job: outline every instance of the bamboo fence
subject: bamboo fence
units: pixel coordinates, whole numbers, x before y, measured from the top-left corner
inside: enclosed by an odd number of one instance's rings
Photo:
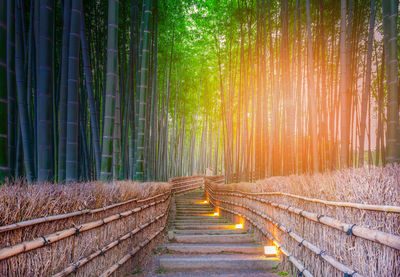
[[[130,272],[141,263],[151,247],[155,245],[166,227],[172,193],[177,194],[197,189],[204,185],[204,175],[170,179],[170,188],[165,192],[159,193],[156,185],[152,196],[143,199],[133,198],[125,201],[94,209],[87,209],[61,214],[26,220],[0,227],[3,238],[3,244],[0,248],[0,276],[41,276],[45,275],[60,276],[68,276],[72,274],[79,276],[95,275],[104,276],[109,276],[114,273],[123,274]]]
[[[168,182],[172,184],[172,193],[181,193],[189,191],[200,188],[200,187],[204,186],[204,175],[195,175],[197,176],[182,177],[174,178],[170,178]]]
[[[356,203],[336,202],[297,196],[293,194],[275,192],[271,193],[253,193],[241,191],[240,184],[230,185],[231,189],[224,189],[223,185],[215,183],[207,177],[204,185],[211,203],[222,210],[243,217],[265,236],[279,246],[282,251],[282,244],[288,249],[283,251],[287,258],[297,269],[297,273],[305,275],[303,263],[308,270],[317,276],[358,276],[398,276],[400,265],[400,236],[351,223],[346,223],[329,216],[325,216],[323,211],[319,213],[306,211],[307,203],[317,203],[332,206],[344,207],[354,209],[366,210],[372,213],[397,214],[399,207],[395,206],[367,205]],[[298,208],[293,205],[278,203],[264,198],[272,195],[288,196],[304,202],[303,208]],[[361,254],[354,257],[353,252]],[[387,222],[377,222],[377,224],[384,224]],[[376,260],[371,263],[367,259]],[[291,267],[286,265],[289,270]]]

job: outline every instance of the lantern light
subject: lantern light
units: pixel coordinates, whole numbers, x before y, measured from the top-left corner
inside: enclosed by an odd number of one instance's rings
[[[205,199],[204,204],[207,204],[209,202],[206,200]]]
[[[277,250],[276,246],[264,246],[264,251],[265,255],[270,256],[276,256],[277,254]]]
[[[219,216],[219,213],[218,212],[214,212],[214,216]]]
[[[243,229],[243,224],[236,224],[235,227],[237,229]]]

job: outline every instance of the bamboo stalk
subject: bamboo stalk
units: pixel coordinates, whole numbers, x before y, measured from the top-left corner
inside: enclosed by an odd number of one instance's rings
[[[114,272],[121,266],[125,263],[132,257],[141,249],[144,247],[157,236],[167,227],[165,226],[163,226],[154,234],[149,238],[148,238],[141,243],[130,252],[127,254],[115,264],[108,269],[102,274],[101,273],[100,277],[105,277],[109,276]]]
[[[0,249],[0,260],[2,260],[16,255],[22,253],[45,246],[73,235],[99,227],[108,223],[130,215],[138,212],[160,203],[164,202],[169,199],[170,195],[162,200],[156,201],[146,205],[130,210],[120,213],[109,216],[100,220],[90,222],[82,224],[78,227],[74,227],[70,228],[35,239],[30,241],[24,242],[11,246]]]
[[[53,277],[58,277],[67,276],[67,275],[72,273],[84,265],[100,255],[104,254],[104,253],[113,248],[120,243],[120,242],[125,240],[139,232],[149,226],[153,223],[157,221],[161,218],[167,215],[167,213],[165,212],[152,220],[145,223],[137,227],[133,230],[129,232],[118,238],[118,239],[111,242],[102,248],[94,252],[82,259],[72,264],[63,270],[53,275]]]

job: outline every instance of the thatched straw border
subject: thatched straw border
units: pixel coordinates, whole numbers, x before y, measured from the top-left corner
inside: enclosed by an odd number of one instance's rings
[[[138,200],[135,198],[123,202],[117,203],[100,208],[94,209],[87,209],[79,211],[63,214],[39,218],[23,221],[16,223],[8,225],[2,226],[0,228],[0,233],[8,231],[15,230],[21,228],[35,225],[43,223],[48,223],[48,222],[60,220],[80,215],[89,214],[93,214],[124,205],[131,203]]]
[[[118,207],[129,204],[136,201],[138,203],[148,201],[167,194],[170,192],[160,194],[144,199],[139,199],[135,198],[103,207],[94,209],[87,209],[79,211],[68,213],[63,214],[32,219],[8,225],[0,226],[0,233],[14,230],[43,223],[46,223],[59,220],[65,219],[79,215],[90,214],[92,215],[97,213],[106,211],[110,209]]]
[[[0,260],[2,260],[16,255],[22,253],[45,246],[55,242],[92,229],[105,225],[110,222],[123,218],[160,203],[164,202],[169,199],[170,195],[168,191],[168,196],[161,200],[155,201],[151,203],[135,208],[131,210],[116,214],[106,217],[100,220],[85,223],[77,227],[70,228],[35,239],[30,241],[24,242],[11,246],[0,249]],[[165,193],[157,195],[157,197],[165,194]],[[151,199],[155,199],[152,196]]]
[[[211,194],[211,198],[215,201],[216,200],[223,203],[244,208],[257,215],[267,220],[284,232],[288,234],[292,238],[302,245],[303,245],[321,258],[326,261],[334,267],[344,273],[356,277],[362,277],[362,275],[358,274],[355,270],[350,268],[343,264],[338,261],[330,255],[324,250],[323,250],[309,242],[290,230],[279,223],[272,218],[247,206],[242,204],[224,200],[216,199]],[[214,192],[210,189],[211,193],[216,193]]]
[[[372,241],[388,246],[395,249],[400,250],[400,236],[395,235],[377,230],[373,230],[365,227],[355,225],[355,224],[344,223],[336,219],[326,216],[322,214],[318,214],[299,209],[288,205],[275,203],[261,198],[250,196],[246,193],[242,192],[230,192],[226,193],[227,190],[221,190],[212,193],[230,196],[246,197],[251,200],[255,200],[265,204],[285,210],[291,213],[299,215],[315,222],[318,222],[346,233],[346,234],[355,236]]]

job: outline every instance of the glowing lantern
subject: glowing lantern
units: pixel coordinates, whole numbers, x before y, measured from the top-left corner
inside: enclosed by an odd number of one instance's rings
[[[270,256],[276,256],[277,254],[277,250],[276,246],[264,246],[264,251],[265,255]]]
[[[214,216],[219,216],[219,214],[220,213],[216,212],[215,211]]]
[[[243,229],[243,224],[236,224],[235,228],[238,229]]]
[[[207,204],[209,202],[206,200],[205,199],[204,204]]]

